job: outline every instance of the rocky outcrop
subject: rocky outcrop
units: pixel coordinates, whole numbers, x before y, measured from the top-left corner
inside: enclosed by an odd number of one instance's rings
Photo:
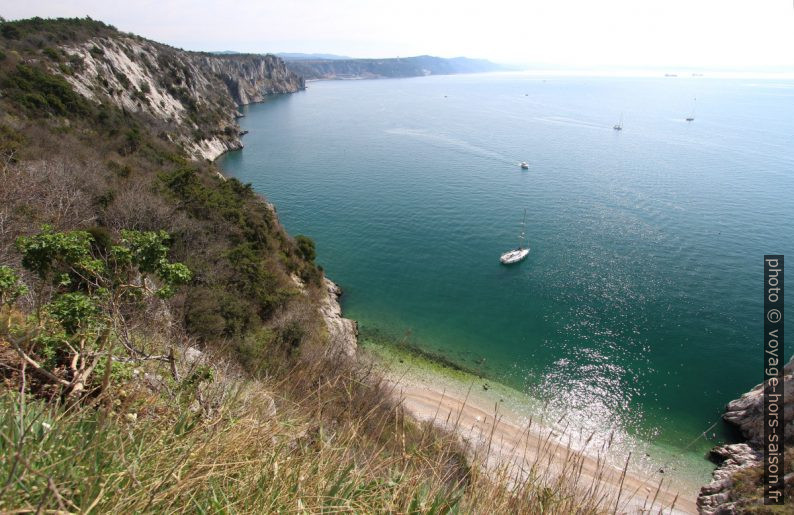
[[[305,89],[305,83],[303,78],[289,71],[281,59],[273,55],[227,55],[223,56],[206,56],[200,59],[202,68],[221,78],[226,85],[234,101],[239,105],[261,102],[269,95],[281,93],[290,93]]]
[[[716,446],[710,453],[710,458],[720,464],[714,472],[711,483],[701,488],[697,501],[697,505],[701,514],[731,514],[740,512],[742,500],[734,498],[732,494],[734,483],[734,476],[738,471],[762,464],[763,456],[761,452],[745,443]]]
[[[340,351],[350,357],[354,356],[356,352],[358,331],[357,325],[355,321],[343,317],[339,300],[342,293],[341,289],[329,279],[324,278],[324,283],[327,294],[322,300],[320,306],[320,311],[327,325],[329,336],[330,348],[333,352]]]
[[[290,71],[278,57],[271,55],[216,55],[184,51],[128,34],[116,33],[112,36],[96,37],[64,48],[67,60],[51,67],[52,71],[62,75],[82,95],[98,103],[112,103],[127,112],[134,112],[149,118],[153,125],[160,128],[160,136],[182,145],[193,158],[213,159],[229,150],[241,148],[240,129],[236,121],[239,105],[263,101],[268,95],[295,92],[305,88],[303,79]]]
[[[727,405],[723,418],[727,421],[737,426],[751,445],[760,445],[763,440],[763,410],[764,406],[763,391],[764,384],[759,384],[753,389]],[[794,434],[794,358],[784,368],[784,390],[785,394],[784,403],[784,433],[787,437]]]
[[[762,383],[727,405],[723,419],[737,426],[748,442],[718,446],[711,450],[709,457],[720,465],[714,472],[712,482],[701,488],[697,502],[701,514],[726,514],[741,513],[747,501],[733,494],[735,473],[745,469],[762,465],[763,457],[761,450],[763,439],[763,394],[764,384]],[[788,442],[794,437],[794,357],[784,368],[784,435]]]

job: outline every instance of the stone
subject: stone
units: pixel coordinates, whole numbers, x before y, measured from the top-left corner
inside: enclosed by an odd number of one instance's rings
[[[329,348],[331,352],[335,352],[339,351],[352,358],[356,353],[357,345],[358,328],[355,321],[343,317],[339,299],[342,293],[341,289],[329,279],[324,278],[324,284],[327,292],[326,296],[322,299],[320,307],[320,312],[324,319],[328,328],[329,342]]]
[[[203,359],[204,353],[198,349],[194,347],[188,347],[184,352],[183,357],[184,361],[190,365]]]
[[[727,404],[723,419],[737,426],[748,442],[718,446],[712,449],[709,457],[720,465],[714,470],[712,482],[702,487],[698,495],[697,504],[700,513],[710,515],[740,513],[749,501],[745,499],[735,498],[733,491],[733,477],[736,472],[747,468],[763,465],[763,455],[760,449],[763,439],[763,384],[759,384],[739,398]],[[794,357],[784,366],[784,436],[786,441],[790,442],[794,433]]]

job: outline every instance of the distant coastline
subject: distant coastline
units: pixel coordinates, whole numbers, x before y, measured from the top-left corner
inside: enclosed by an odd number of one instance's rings
[[[481,73],[497,71],[506,71],[511,68],[490,61],[463,57],[451,58],[444,58],[432,56],[416,56],[403,58],[365,59],[336,58],[330,59],[313,59],[309,57],[293,58],[283,57],[287,69],[308,81],[319,80],[344,80],[417,77],[432,75],[445,75],[469,73]]]

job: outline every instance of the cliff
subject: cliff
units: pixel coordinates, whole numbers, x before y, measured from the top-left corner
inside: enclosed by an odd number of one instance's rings
[[[763,494],[763,487],[757,482],[762,476],[763,453],[761,447],[763,440],[764,383],[756,386],[738,399],[729,402],[723,415],[724,420],[736,426],[747,442],[718,446],[711,450],[709,457],[719,465],[713,474],[713,480],[701,489],[697,502],[700,512],[704,514],[725,514],[742,513],[752,505],[758,505],[761,499],[759,494]],[[784,433],[787,445],[794,437],[794,357],[784,368]],[[788,472],[785,477],[787,488],[794,483],[794,474]],[[790,461],[792,456],[786,454],[786,462]],[[786,463],[787,467],[791,467],[792,463]]]
[[[193,157],[213,159],[227,150],[241,148],[240,131],[235,119],[236,106],[263,101],[268,95],[295,92],[305,88],[303,79],[287,69],[283,61],[274,55],[215,55],[183,51],[138,37],[117,32],[98,37],[92,37],[63,47],[64,57],[48,63],[51,70],[63,76],[80,94],[96,103],[110,103],[128,112],[142,114],[158,125],[169,140],[183,146]]]
[[[261,55],[251,54],[239,55],[235,54],[222,56],[214,55],[199,57],[200,68],[209,72],[220,78],[226,85],[234,101],[239,105],[261,102],[269,95],[283,93],[290,93],[305,89],[305,83],[303,78],[288,70],[285,64],[280,58],[273,55]]]
[[[362,79],[412,77],[432,75],[443,75],[465,73],[478,73],[505,70],[503,66],[484,60],[471,59],[463,57],[449,59],[431,56],[415,56],[417,57],[377,59],[309,59],[287,60],[287,68],[308,80],[331,79]]]
[[[324,284],[328,294],[322,299],[319,310],[325,321],[329,336],[329,348],[331,352],[340,352],[350,357],[355,356],[357,348],[358,329],[356,321],[349,319],[343,317],[339,299],[343,293],[340,287],[325,277]]]

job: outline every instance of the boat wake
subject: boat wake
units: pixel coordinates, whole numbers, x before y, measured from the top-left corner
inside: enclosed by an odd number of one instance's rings
[[[571,118],[555,116],[549,117],[534,117],[535,120],[545,123],[568,126],[585,128],[603,130],[605,129],[605,125]]]
[[[429,142],[438,144],[448,148],[455,148],[472,155],[499,162],[516,166],[521,163],[502,154],[470,143],[459,139],[450,137],[443,134],[430,132],[424,129],[397,128],[395,129],[387,129],[385,133],[427,140]]]

